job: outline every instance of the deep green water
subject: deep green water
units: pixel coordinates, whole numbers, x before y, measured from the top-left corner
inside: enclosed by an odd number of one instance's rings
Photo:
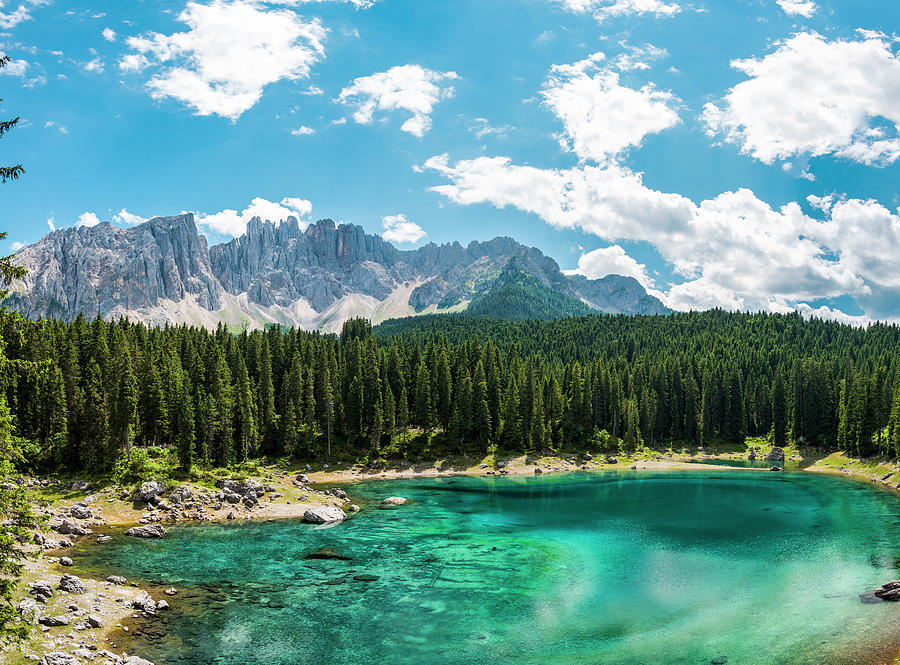
[[[727,655],[729,665],[860,663],[897,638],[900,604],[862,605],[856,595],[894,577],[900,546],[900,504],[894,496],[858,483],[814,474],[708,470],[681,472],[616,472],[528,478],[453,478],[374,482],[346,487],[364,511],[341,525],[324,529],[291,522],[174,527],[165,541],[147,542],[121,536],[84,554],[81,565],[182,588],[162,628],[166,636],[139,636],[125,646],[158,663],[209,663],[285,665],[580,664],[700,664]],[[305,555],[326,546],[353,557],[351,561],[304,560]],[[390,495],[408,496],[410,503],[392,511],[377,508],[379,500]],[[378,581],[353,581],[360,574],[377,575]]]

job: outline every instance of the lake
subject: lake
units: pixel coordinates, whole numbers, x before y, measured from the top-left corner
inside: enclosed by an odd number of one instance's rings
[[[288,665],[613,664],[624,665],[708,663],[725,656],[729,665],[873,663],[899,641],[900,605],[862,605],[857,595],[895,577],[900,544],[900,503],[894,495],[853,481],[816,474],[710,470],[632,471],[519,478],[462,477],[367,482],[343,487],[364,510],[341,525],[323,529],[291,521],[172,527],[166,540],[149,542],[116,535],[112,543],[87,550],[80,565],[157,584],[154,597],[170,584],[180,589],[167,615],[134,626],[140,634],[118,644],[155,662]],[[351,560],[310,560],[303,557],[326,547]],[[394,509],[379,508],[380,499],[393,495],[408,497],[408,504]]]

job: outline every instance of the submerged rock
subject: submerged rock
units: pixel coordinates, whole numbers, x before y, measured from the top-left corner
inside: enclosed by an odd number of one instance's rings
[[[347,517],[343,510],[334,506],[321,506],[309,509],[304,512],[303,519],[304,523],[321,524],[343,521]]]
[[[372,582],[380,580],[379,576],[371,574],[361,574],[360,575],[356,575],[352,578],[356,581],[367,582]]]
[[[330,549],[323,549],[306,555],[304,558],[314,560],[314,559],[335,560],[349,561],[353,558]]]
[[[158,524],[152,524],[133,527],[126,532],[126,535],[143,538],[151,538],[155,539],[164,537],[167,533],[164,527]]]

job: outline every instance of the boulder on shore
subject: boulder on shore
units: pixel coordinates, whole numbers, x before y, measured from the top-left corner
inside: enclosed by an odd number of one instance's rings
[[[777,446],[772,448],[770,452],[766,455],[765,460],[768,461],[785,461],[785,454],[783,449]]]
[[[78,524],[67,519],[63,519],[61,523],[54,528],[55,532],[65,535],[76,535],[83,536],[91,533],[90,529],[83,527]]]
[[[347,516],[340,508],[333,506],[321,506],[309,509],[304,512],[303,519],[304,523],[321,524],[339,522],[345,520]]]
[[[58,586],[59,589],[73,594],[83,594],[87,592],[87,588],[85,584],[81,579],[74,575],[66,574],[62,576]]]
[[[390,505],[397,506],[405,504],[407,501],[407,499],[403,497],[392,496],[385,499],[382,502],[383,505]]]
[[[80,661],[75,656],[62,652],[51,652],[41,656],[40,665],[80,665]]]
[[[139,489],[137,494],[140,501],[148,502],[160,495],[165,491],[164,485],[158,481],[151,480],[142,484]]]
[[[143,538],[151,538],[155,539],[164,537],[167,533],[164,527],[158,524],[146,525],[136,526],[126,531],[126,535]]]

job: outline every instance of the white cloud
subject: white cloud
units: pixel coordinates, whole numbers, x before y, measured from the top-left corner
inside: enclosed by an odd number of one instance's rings
[[[480,139],[489,136],[494,135],[499,137],[506,138],[509,132],[515,130],[515,127],[510,125],[492,126],[486,118],[478,117],[474,119],[473,124],[469,127],[469,131],[474,133],[476,137]]]
[[[651,44],[645,44],[642,46],[630,46],[621,41],[620,45],[625,49],[615,59],[615,66],[622,71],[645,70],[650,68],[649,62],[663,58],[668,57],[668,51]]]
[[[746,74],[749,78],[730,89],[719,104],[707,104],[702,115],[711,135],[723,135],[725,140],[741,145],[741,152],[768,164],[797,155],[819,156],[832,155],[871,165],[884,165],[896,161],[900,154],[900,58],[894,53],[892,39],[878,33],[861,33],[858,39],[829,41],[815,32],[801,32],[779,44],[775,51],[762,58],[733,61],[732,67]]]
[[[121,225],[130,226],[140,224],[151,218],[147,217],[143,217],[129,212],[123,207],[120,211],[113,216],[113,220]]]
[[[291,5],[298,5],[314,3],[329,2],[341,2],[354,5],[356,9],[368,9],[375,5],[379,0],[280,0],[280,4]]]
[[[25,77],[29,64],[26,60],[19,59],[17,60],[11,60],[0,69],[0,74],[5,75],[21,77]],[[0,51],[0,56],[1,58],[4,54]]]
[[[431,114],[436,103],[453,95],[454,89],[443,82],[459,78],[455,72],[436,72],[417,65],[410,64],[393,67],[386,71],[358,78],[340,92],[338,99],[340,103],[356,107],[353,117],[358,124],[368,124],[373,122],[375,110],[403,110],[413,115],[402,124],[401,130],[420,137],[431,128]]]
[[[168,35],[157,32],[127,39],[128,46],[137,53],[120,60],[120,68],[126,71],[138,70],[152,59],[165,68],[150,79],[147,85],[154,99],[172,98],[187,104],[199,115],[218,115],[235,121],[258,102],[266,86],[283,79],[309,78],[311,66],[323,58],[326,30],[318,19],[306,20],[289,9],[272,8],[254,0],[213,0],[207,4],[190,1],[177,19],[188,25],[189,30]]]
[[[264,220],[279,222],[286,220],[290,215],[297,218],[303,228],[306,224],[302,219],[312,211],[312,205],[310,201],[296,197],[285,197],[278,203],[259,197],[253,199],[249,206],[240,212],[232,209],[226,209],[217,213],[207,214],[200,213],[196,216],[198,225],[210,231],[224,235],[235,237],[242,235],[245,231],[248,222],[254,217],[259,217]]]
[[[811,0],[777,0],[777,4],[783,9],[786,14],[791,15],[799,15],[807,18],[811,18],[818,8],[815,2]]]
[[[30,13],[30,8],[28,4],[33,5],[41,3],[37,2],[32,2],[19,4],[16,8],[6,12],[2,11],[6,6],[6,2],[0,1],[0,29],[7,30],[13,29],[22,22],[33,19]]]
[[[104,63],[102,59],[97,57],[89,61],[82,63],[82,67],[85,72],[94,73],[102,73],[105,67]]]
[[[304,125],[303,125],[295,129],[291,130],[290,129],[290,133],[295,136],[311,135],[316,133],[314,129]]]
[[[10,249],[13,252],[17,252],[20,250],[25,247],[25,243],[19,241],[11,242]]]
[[[655,287],[654,282],[647,272],[646,266],[638,262],[627,254],[620,245],[612,245],[605,248],[598,249],[582,254],[578,261],[578,268],[570,271],[564,271],[568,274],[579,274],[591,279],[598,279],[612,274],[630,276],[636,279],[644,288],[649,290]]]
[[[593,277],[614,273],[633,276],[674,310],[703,309],[715,307],[744,310],[790,311],[796,307],[807,314],[857,322],[867,317],[900,317],[900,276],[893,267],[900,252],[900,216],[872,201],[838,200],[832,195],[807,199],[825,218],[807,216],[796,201],[777,208],[759,199],[750,189],[739,189],[697,202],[679,194],[654,190],[644,184],[642,175],[624,165],[620,158],[627,147],[639,145],[647,134],[667,128],[679,120],[667,99],[654,99],[650,85],[639,91],[621,87],[603,55],[598,53],[577,63],[553,67],[544,91],[546,102],[559,118],[565,130],[564,148],[573,150],[581,160],[580,166],[566,169],[548,169],[514,164],[508,156],[482,157],[452,162],[447,155],[432,156],[423,166],[443,176],[446,182],[432,189],[457,205],[489,204],[499,208],[512,207],[536,215],[555,227],[582,230],[612,243],[624,240],[650,243],[678,277],[663,293],[656,291],[646,269],[616,245],[582,255],[577,272]],[[850,295],[865,312],[865,317],[852,317],[832,308],[814,307],[808,303]],[[610,103],[609,91],[627,101]]]
[[[117,36],[115,31],[108,27],[102,31],[102,35],[105,40],[111,42],[116,41]]]
[[[51,232],[56,231],[55,218],[52,214],[46,221],[47,224]]]
[[[620,165],[554,170],[515,165],[506,157],[481,158],[450,163],[446,156],[430,158],[424,165],[444,175],[450,182],[433,189],[461,206],[488,202],[497,207],[509,206],[535,214],[557,228],[578,228],[608,241],[627,240],[649,242],[684,281],[662,294],[667,305],[675,309],[704,309],[715,306],[735,309],[783,311],[801,303],[848,294],[867,304],[867,314],[880,317],[889,311],[888,296],[900,302],[900,277],[888,267],[900,250],[900,218],[870,202],[866,207],[867,218],[862,227],[855,227],[846,220],[863,218],[860,209],[835,206],[823,222],[804,215],[796,202],[774,209],[745,188],[696,203],[680,195],[648,189],[639,175]],[[619,256],[624,268],[634,273],[635,264]],[[853,241],[842,229],[850,228]]]
[[[403,214],[382,217],[382,224],[385,231],[381,234],[384,239],[398,244],[409,243],[416,243],[428,234],[419,225],[408,220],[407,216]]]
[[[664,17],[671,16],[681,11],[680,5],[674,2],[666,2],[662,0],[559,0],[566,9],[579,13],[592,13],[595,18],[600,21],[610,18],[632,15],[652,14],[658,17]]]
[[[76,223],[76,227],[93,227],[99,224],[100,220],[96,214],[92,212],[84,212],[77,218]]]
[[[124,72],[137,72],[141,71],[150,65],[150,61],[143,54],[125,54],[119,61],[119,69]]]
[[[595,53],[584,60],[570,65],[555,65],[542,93],[546,103],[562,122],[568,139],[566,145],[582,159],[589,159],[601,163],[616,157],[628,148],[640,145],[645,136],[673,127],[681,121],[673,107],[678,101],[672,93],[656,89],[651,83],[637,90],[620,85],[619,73],[605,65],[604,53]]]
[[[52,120],[49,120],[44,123],[44,127],[49,129],[54,127],[59,133],[64,134],[68,134],[68,130],[67,127],[63,126]]]

